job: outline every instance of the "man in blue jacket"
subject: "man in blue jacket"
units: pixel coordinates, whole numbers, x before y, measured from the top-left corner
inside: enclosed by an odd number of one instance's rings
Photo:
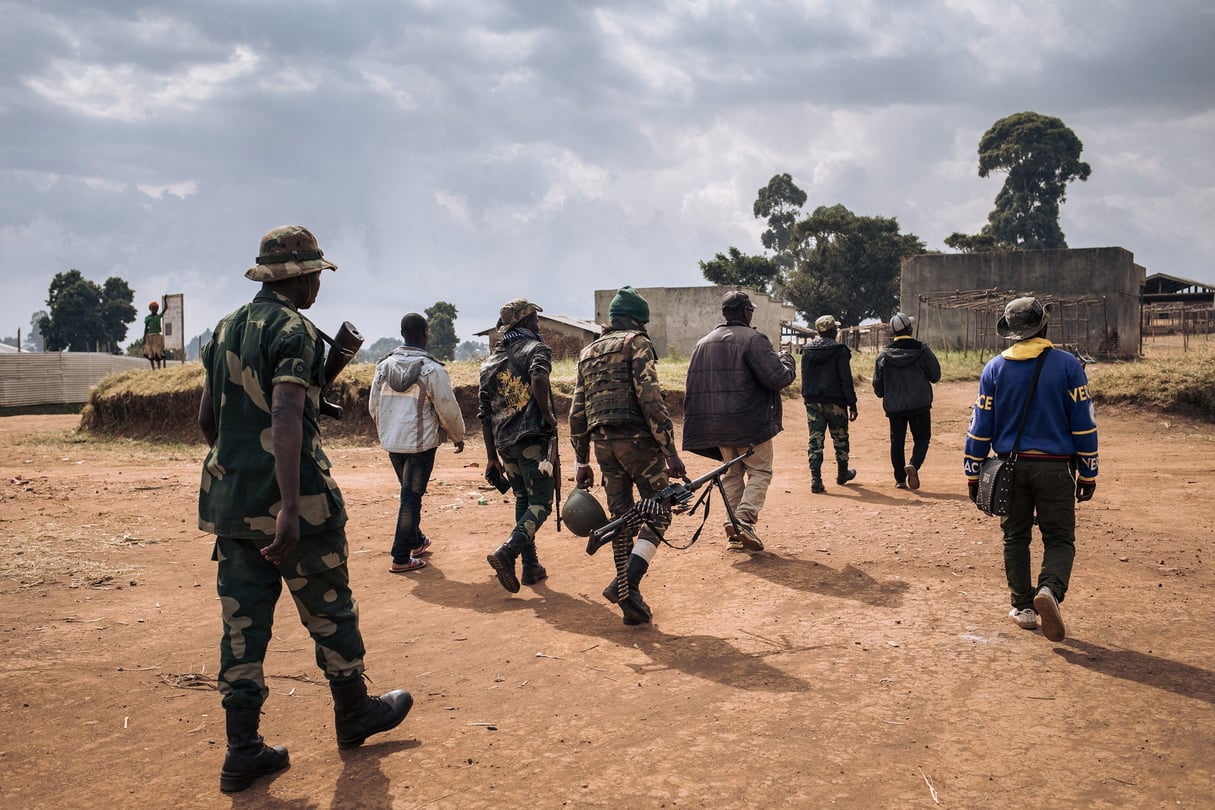
[[[773,460],[772,438],[783,429],[780,391],[794,382],[796,374],[794,357],[786,351],[777,354],[767,336],[750,325],[755,308],[746,292],[735,289],[724,294],[721,306],[724,320],[697,343],[689,360],[684,403],[683,449],[725,462],[745,453],[754,444],[754,453],[722,475],[723,489],[739,522],[738,533],[728,518],[725,524],[729,550],[763,550],[763,544],[755,529],[772,478]]]
[[[1045,335],[1050,314],[1036,298],[1024,297],[1009,302],[997,324],[998,335],[1017,342],[987,363],[982,375],[965,443],[964,468],[972,501],[977,497],[981,463],[991,450],[998,456],[1011,456],[1039,356],[1044,355],[1039,381],[1025,420],[1016,459],[1011,497],[1007,515],[1001,518],[1004,543],[1004,560],[1012,607],[1009,615],[1022,629],[1033,630],[1041,623],[1042,633],[1051,641],[1063,641],[1065,629],[1059,606],[1067,594],[1075,553],[1075,504],[1093,498],[1098,470],[1098,434],[1086,376],[1080,362],[1068,351],[1052,351],[1052,343]],[[1043,558],[1036,585],[1031,578],[1030,547],[1035,516],[1043,537]]]
[[[893,337],[892,342],[877,355],[872,383],[874,393],[881,399],[890,427],[890,454],[896,486],[901,489],[918,489],[920,484],[918,472],[925,460],[931,437],[931,408],[933,400],[933,385],[941,379],[940,364],[930,347],[912,337],[913,318],[899,311],[890,321]],[[906,436],[909,426],[912,434],[913,446],[910,464],[906,462],[905,447]]]

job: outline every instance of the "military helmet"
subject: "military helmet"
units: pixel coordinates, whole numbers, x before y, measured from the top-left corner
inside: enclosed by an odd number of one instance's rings
[[[607,524],[609,520],[604,508],[589,491],[580,487],[575,487],[566,500],[562,510],[562,518],[564,523],[576,535],[580,537],[587,537],[595,530]]]
[[[269,231],[262,238],[255,266],[248,269],[245,275],[251,280],[262,282],[278,281],[327,269],[337,270],[337,265],[324,259],[315,236],[307,229],[301,226],[283,226]]]

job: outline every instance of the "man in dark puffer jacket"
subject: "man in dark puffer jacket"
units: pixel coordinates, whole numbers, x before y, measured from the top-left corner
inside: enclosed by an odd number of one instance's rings
[[[940,364],[931,349],[911,336],[914,318],[899,311],[890,321],[893,337],[890,345],[878,354],[872,383],[874,392],[881,399],[890,425],[890,455],[896,486],[901,489],[919,489],[919,471],[925,460],[931,436],[931,407],[933,399],[933,384],[939,382],[941,375]],[[905,444],[908,426],[912,433],[913,445],[910,463],[906,463]]]
[[[722,313],[725,320],[697,343],[689,362],[684,405],[683,449],[725,462],[745,453],[750,445],[756,446],[753,454],[721,476],[726,495],[739,523],[738,532],[728,518],[724,525],[730,550],[763,550],[763,544],[754,529],[772,477],[773,459],[772,438],[783,429],[780,390],[792,384],[796,376],[795,361],[788,351],[776,352],[767,336],[750,325],[755,307],[745,292],[733,289],[722,297]]]

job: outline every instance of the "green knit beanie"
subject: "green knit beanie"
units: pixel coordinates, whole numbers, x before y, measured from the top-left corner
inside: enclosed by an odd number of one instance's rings
[[[610,318],[621,316],[629,317],[641,323],[648,323],[650,314],[648,302],[632,287],[627,285],[620,288],[610,303],[608,313]]]

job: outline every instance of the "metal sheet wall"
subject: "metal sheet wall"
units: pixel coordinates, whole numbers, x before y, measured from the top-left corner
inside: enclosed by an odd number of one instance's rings
[[[32,405],[82,403],[87,401],[90,392],[107,374],[149,367],[148,361],[142,358],[98,353],[56,353],[24,352],[0,355],[0,407],[15,407]]]

